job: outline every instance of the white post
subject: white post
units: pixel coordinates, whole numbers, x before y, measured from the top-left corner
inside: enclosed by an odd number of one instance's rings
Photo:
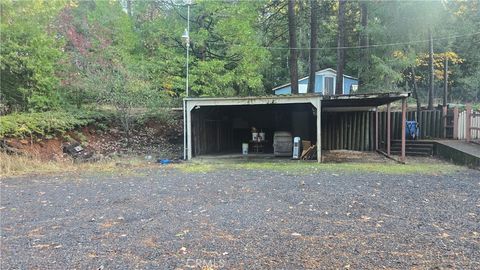
[[[187,133],[186,124],[187,126],[186,119],[186,104],[187,102],[184,98],[183,103],[183,117],[184,121],[183,125],[184,141],[184,152],[183,159],[186,160],[187,160]]]
[[[192,131],[191,124],[192,126],[191,119],[191,115],[192,109],[190,106],[186,106],[187,124],[187,158],[189,161],[192,157]]]

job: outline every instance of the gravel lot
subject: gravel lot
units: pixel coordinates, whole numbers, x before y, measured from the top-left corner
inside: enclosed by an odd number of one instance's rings
[[[323,172],[313,175],[247,170],[217,170],[206,173],[185,173],[177,169],[158,166],[131,175],[121,176],[86,174],[77,175],[41,176],[6,179],[1,180],[1,269],[246,269],[336,269],[340,268],[361,269],[480,269],[480,171],[467,170],[448,175],[384,175],[376,173],[341,173]]]

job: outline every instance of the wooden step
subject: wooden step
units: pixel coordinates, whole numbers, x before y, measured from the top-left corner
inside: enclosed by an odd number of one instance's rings
[[[411,151],[428,152],[433,152],[433,148],[431,147],[405,147],[406,151]],[[399,146],[395,146],[390,148],[392,149],[390,150],[397,151],[401,151],[401,147]]]
[[[432,153],[420,152],[416,152],[413,151],[409,152],[404,153],[408,156],[432,156]],[[401,155],[401,151],[391,151],[391,154],[396,155]]]

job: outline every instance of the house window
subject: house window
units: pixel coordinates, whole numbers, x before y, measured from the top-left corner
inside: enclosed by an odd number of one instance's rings
[[[324,94],[327,95],[334,95],[334,77],[324,77]]]

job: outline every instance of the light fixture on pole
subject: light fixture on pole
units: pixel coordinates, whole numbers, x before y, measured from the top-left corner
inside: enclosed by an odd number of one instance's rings
[[[190,28],[190,10],[191,0],[187,0],[186,2],[187,6],[187,27],[184,32],[182,36],[182,40],[185,42],[186,46],[186,84],[185,97],[188,98],[189,96],[189,54],[190,38],[189,34]],[[186,102],[185,99],[183,103],[184,119],[184,160],[188,160],[188,150],[187,143],[188,139],[187,130],[187,118],[188,114],[187,111]]]

